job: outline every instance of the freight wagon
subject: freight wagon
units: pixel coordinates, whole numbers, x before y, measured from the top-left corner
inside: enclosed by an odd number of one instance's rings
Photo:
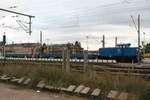
[[[7,53],[6,56],[6,57],[19,58],[46,58],[51,59],[49,58],[54,59],[60,59],[64,57],[60,54],[38,54],[34,55],[30,54],[20,54],[10,53],[12,54]],[[70,59],[84,59],[84,54],[71,54],[70,57]],[[96,59],[97,57],[97,55],[95,54],[89,54],[88,57],[88,59]]]

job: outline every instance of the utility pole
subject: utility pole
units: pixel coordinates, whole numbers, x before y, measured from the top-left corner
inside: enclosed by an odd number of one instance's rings
[[[133,22],[136,30],[138,34],[138,57],[137,55],[138,64],[140,64],[140,46],[141,48],[140,43],[140,13],[138,16],[138,27],[137,27],[135,22],[133,16],[131,16]]]
[[[105,35],[103,35],[102,46],[104,49],[105,47]]]
[[[89,36],[86,36],[87,40],[87,52],[89,48],[88,42]]]
[[[118,38],[116,36],[115,38],[115,47],[116,47],[118,42]]]
[[[41,30],[40,32],[40,43],[42,46],[42,40],[43,36],[42,38],[43,35]]]
[[[140,13],[138,16],[138,64],[140,64]]]
[[[32,21],[31,20],[32,16],[28,16],[29,18],[29,34],[30,36],[32,32],[31,28],[32,30],[32,28],[31,24],[32,26]]]

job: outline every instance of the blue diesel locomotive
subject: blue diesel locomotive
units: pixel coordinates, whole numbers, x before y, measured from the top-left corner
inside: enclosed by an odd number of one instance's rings
[[[114,59],[118,62],[137,62],[138,48],[136,47],[130,47],[131,44],[129,43],[125,44],[119,44],[115,47],[111,48],[101,48],[99,49],[99,53],[98,58],[101,59]]]

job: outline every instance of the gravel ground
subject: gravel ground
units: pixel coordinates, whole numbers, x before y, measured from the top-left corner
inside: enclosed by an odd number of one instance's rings
[[[63,94],[55,94],[47,92],[36,92],[35,90],[20,88],[13,85],[3,84],[5,83],[0,83],[0,100],[88,100],[85,98],[77,97],[75,96],[71,96]]]

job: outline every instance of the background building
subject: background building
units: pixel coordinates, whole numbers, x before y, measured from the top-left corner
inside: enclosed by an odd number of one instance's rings
[[[5,52],[8,53],[17,53],[20,54],[18,53],[32,54],[35,52],[35,49],[40,47],[42,46],[38,43],[22,43],[18,44],[7,44],[5,47]],[[3,45],[0,45],[0,50],[2,53],[3,49]]]
[[[44,53],[47,54],[62,54],[63,50],[66,48],[68,48],[70,52],[70,54],[82,54],[84,49],[82,48],[80,42],[76,41],[73,45],[73,43],[61,44],[55,44],[46,46],[45,50],[44,48]]]
[[[80,42],[77,41],[73,44],[74,43],[60,44],[47,45],[45,44],[41,45],[40,43],[27,43],[13,44],[9,44],[5,45],[5,51],[6,53],[10,53],[25,54],[62,54],[63,50],[66,48],[68,48],[70,52],[70,54],[82,54],[84,49],[81,46]],[[0,43],[0,52],[3,52],[3,44]]]

